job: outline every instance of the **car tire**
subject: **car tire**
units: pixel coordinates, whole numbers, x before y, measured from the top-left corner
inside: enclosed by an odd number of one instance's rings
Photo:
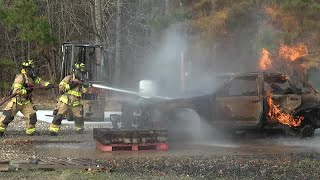
[[[315,133],[317,119],[313,114],[312,110],[308,112],[307,112],[301,115],[304,117],[304,121],[303,119],[302,124],[300,128],[299,127],[300,136],[303,137],[310,137],[314,136],[314,131]]]
[[[300,131],[300,136],[303,137],[310,137],[314,136],[315,129],[311,124],[307,124],[303,126]]]
[[[198,114],[198,113],[191,109],[184,108],[182,109],[177,109],[170,113],[166,125],[168,131],[169,139],[170,142],[179,143],[191,143],[198,142],[201,138],[202,137],[201,130],[201,120]]]

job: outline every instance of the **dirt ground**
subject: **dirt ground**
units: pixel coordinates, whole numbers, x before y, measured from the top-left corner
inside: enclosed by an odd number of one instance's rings
[[[49,124],[44,122],[38,122],[37,127],[41,135],[30,137],[24,135],[24,119],[18,116],[10,126],[7,133],[0,141],[0,159],[9,161],[16,160],[27,160],[31,158],[45,159],[49,160],[55,158],[59,159],[78,158],[94,161],[108,168],[100,172],[85,170],[73,170],[67,169],[54,171],[38,170],[26,171],[20,170],[8,172],[0,172],[0,179],[42,179],[46,178],[65,179],[320,179],[320,157],[319,132],[315,137],[307,139],[290,138],[282,137],[269,137],[265,139],[256,138],[243,140],[235,139],[220,141],[216,139],[209,141],[187,144],[181,144],[171,143],[168,151],[160,152],[151,151],[141,152],[120,151],[114,152],[101,152],[96,149],[96,143],[93,138],[92,133],[92,129],[96,127],[105,127],[105,124],[86,125],[86,134],[75,134],[73,125],[63,125],[61,134],[56,137],[49,136],[47,129]]]

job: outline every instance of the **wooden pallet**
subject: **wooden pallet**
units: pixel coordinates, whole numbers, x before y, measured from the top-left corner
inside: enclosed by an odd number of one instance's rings
[[[98,149],[103,152],[124,151],[167,151],[168,149],[168,144],[166,143],[145,144],[102,144],[99,142],[98,141],[96,145],[97,149]]]
[[[167,142],[168,134],[166,130],[155,130],[133,129],[122,129],[100,128],[94,128],[93,131],[93,136],[95,140],[102,144],[151,144],[155,144],[162,143],[167,144]]]

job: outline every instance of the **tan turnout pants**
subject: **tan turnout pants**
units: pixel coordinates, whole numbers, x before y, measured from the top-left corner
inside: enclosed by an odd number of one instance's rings
[[[4,110],[4,113],[0,116],[0,127],[4,128],[4,130],[7,128],[8,124],[12,121],[14,116],[20,111],[25,117],[26,119],[25,124],[26,122],[26,131],[28,135],[28,130],[33,129],[35,129],[35,126],[36,122],[30,122],[30,118],[31,116],[35,116],[36,112],[33,107],[33,105],[30,101],[28,104],[24,105],[20,105],[15,102],[10,101],[3,110]],[[6,117],[9,118],[11,118],[11,120],[7,120]],[[6,110],[8,112],[6,113],[5,112]],[[11,114],[6,114],[8,113],[10,113]],[[7,121],[4,123],[2,122]]]

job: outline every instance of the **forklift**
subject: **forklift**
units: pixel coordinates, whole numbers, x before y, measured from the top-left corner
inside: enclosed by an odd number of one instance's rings
[[[76,63],[84,63],[88,71],[84,79],[92,83],[105,84],[107,77],[107,71],[105,49],[100,45],[93,44],[89,43],[85,43],[65,42],[62,46],[62,58],[60,63],[61,67],[61,73],[60,75],[61,79],[68,75],[72,74],[73,65]],[[106,104],[106,90],[92,87],[89,87],[88,92],[83,95],[83,103],[82,114],[85,121],[104,121],[104,112]],[[68,113],[66,117],[68,121],[72,121],[73,117],[71,113]]]

